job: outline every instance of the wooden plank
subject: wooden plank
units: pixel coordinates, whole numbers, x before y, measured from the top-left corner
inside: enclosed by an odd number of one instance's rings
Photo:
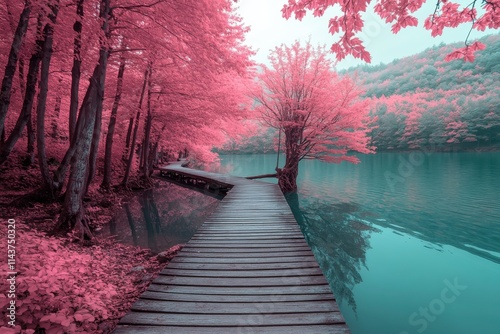
[[[176,256],[170,263],[178,263],[182,262],[187,263],[220,263],[218,264],[229,263],[237,264],[254,263],[258,264],[261,263],[283,263],[288,262],[295,263],[316,261],[313,255],[299,258],[287,257],[276,257],[254,258],[197,258]]]
[[[231,302],[222,303],[212,302],[194,302],[172,301],[163,301],[157,300],[139,299],[132,307],[132,311],[145,312],[149,312],[186,314],[222,314],[226,315],[235,314],[260,314],[264,313],[269,314],[281,313],[279,314],[296,313],[329,312],[339,312],[338,306],[330,301],[316,301],[312,303],[308,301],[296,301],[272,302],[268,303],[260,302],[251,302],[247,303],[241,302],[237,303]]]
[[[335,301],[331,293],[299,294],[275,295],[214,295],[185,293],[170,293],[151,291],[147,290],[141,296],[142,299],[146,299],[170,301],[208,302],[226,303],[231,302],[235,303],[239,302],[244,303],[263,303],[285,301],[289,302],[302,301],[308,301],[312,302],[317,301]]]
[[[304,247],[308,247],[307,243],[303,240],[297,240],[285,242],[265,241],[260,241],[258,240],[250,242],[235,241],[227,240],[222,242],[219,240],[215,240],[210,241],[204,240],[191,240],[185,247],[189,246],[195,248],[212,248],[216,247],[223,250],[226,249],[249,248],[262,249],[274,248],[283,249],[288,249]]]
[[[178,269],[204,270],[208,269],[217,270],[266,270],[283,269],[306,268],[318,268],[316,261],[304,261],[306,262],[274,263],[208,263],[176,262],[170,262],[167,268]]]
[[[337,325],[333,326],[329,325],[300,325],[278,326],[252,326],[218,327],[209,327],[199,326],[193,327],[171,326],[165,326],[143,325],[139,326],[119,325],[113,333],[120,334],[163,334],[167,333],[188,334],[209,334],[213,333],[222,334],[248,333],[257,334],[349,334],[350,332],[347,326]]]
[[[324,284],[328,283],[322,274],[318,275],[293,276],[289,277],[285,276],[281,277],[222,277],[215,279],[212,277],[173,276],[161,275],[152,281],[156,284],[175,285],[182,285],[201,286],[209,288],[214,287],[261,287],[284,286],[303,286]]]
[[[254,296],[263,295],[271,295],[278,296],[282,295],[305,294],[331,293],[330,287],[326,284],[307,286],[295,286],[251,287],[240,288],[238,287],[212,287],[209,289],[205,287],[180,285],[165,285],[153,283],[148,288],[149,291],[177,293],[194,294],[217,295],[250,295]]]
[[[296,313],[284,314],[270,314],[266,313],[253,316],[244,314],[229,316],[222,314],[188,314],[137,312],[131,312],[124,316],[119,323],[124,324],[131,324],[148,325],[152,323],[159,325],[198,326],[202,324],[205,326],[242,326],[246,325],[273,326],[284,325],[288,326],[293,325],[312,325],[321,324],[325,325],[330,324],[344,323],[344,319],[339,312]]]
[[[220,258],[231,258],[242,257],[242,253],[247,258],[260,258],[271,254],[275,257],[294,257],[311,256],[312,254],[311,250],[281,252],[277,251],[273,252],[237,252],[215,252],[193,251],[188,251],[186,250],[176,256],[181,257],[188,257],[207,258],[211,258],[215,257]]]
[[[187,252],[222,253],[259,253],[264,254],[272,252],[287,252],[306,251],[310,251],[310,249],[307,245],[287,246],[269,247],[272,245],[264,244],[260,247],[251,247],[247,244],[239,244],[233,245],[236,247],[217,247],[221,244],[195,244],[189,243],[184,246],[183,251]]]
[[[268,270],[233,270],[235,271],[227,270],[215,270],[181,269],[171,268],[167,267],[160,272],[161,275],[180,276],[216,277],[246,277],[250,278],[257,277],[279,277],[294,276],[317,275],[322,275],[321,269],[317,268],[284,269]]]

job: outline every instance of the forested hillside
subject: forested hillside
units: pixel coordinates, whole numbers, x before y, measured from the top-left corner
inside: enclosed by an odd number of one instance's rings
[[[436,46],[413,56],[378,65],[363,65],[339,72],[340,74],[352,76],[365,88],[364,98],[372,100],[371,113],[374,119],[374,128],[372,132],[372,144],[376,146],[378,151],[417,149],[423,147],[431,147],[436,150],[482,150],[499,148],[500,142],[500,35],[490,35],[480,40],[487,46],[485,50],[479,51],[473,63],[460,60],[445,61],[445,56],[455,49],[461,46],[460,43]],[[269,152],[277,141],[277,131],[263,129],[261,134],[242,141],[239,145],[234,142],[228,143],[221,152],[234,153]]]
[[[435,46],[416,55],[398,60],[386,65],[370,66],[366,65],[357,67],[344,72],[349,75],[356,75],[365,88],[365,97],[373,99],[372,112],[376,127],[372,133],[372,142],[379,150],[404,149],[415,149],[421,147],[431,147],[444,150],[457,149],[481,149],[490,148],[500,143],[500,35],[491,35],[480,40],[488,47],[478,53],[476,60],[472,63],[459,60],[448,62],[444,60],[445,56],[461,45],[457,44]]]

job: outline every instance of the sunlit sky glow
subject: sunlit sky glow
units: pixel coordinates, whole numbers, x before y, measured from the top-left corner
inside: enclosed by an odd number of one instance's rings
[[[259,63],[268,64],[267,57],[270,50],[283,43],[290,44],[297,40],[306,41],[310,38],[313,44],[324,44],[329,48],[339,37],[328,34],[328,21],[330,17],[339,15],[339,11],[334,8],[328,9],[323,17],[315,17],[309,12],[303,20],[299,21],[292,18],[285,20],[281,15],[281,9],[288,0],[238,0],[238,13],[242,16],[244,24],[251,27],[251,31],[247,34],[246,43],[258,52],[253,59]],[[387,24],[370,9],[364,16],[365,28],[360,36],[372,57],[371,64],[387,63],[395,59],[401,58],[415,54],[440,43],[464,42],[469,31],[471,25],[465,24],[455,29],[445,29],[442,35],[435,38],[431,37],[430,31],[423,28],[424,19],[435,10],[435,1],[428,1],[415,15],[419,21],[419,26],[404,29],[394,36],[391,31],[391,26]],[[337,65],[337,69],[343,69],[363,63],[349,56]],[[493,30],[482,32],[473,30],[469,40],[473,40],[485,35],[495,33]]]

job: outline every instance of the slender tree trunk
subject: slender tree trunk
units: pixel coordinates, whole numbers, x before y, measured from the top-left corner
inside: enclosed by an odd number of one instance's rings
[[[73,29],[75,33],[74,44],[72,73],[72,77],[70,95],[69,122],[69,137],[71,143],[75,130],[77,117],[79,98],[79,87],[81,72],[81,50],[82,22],[84,14],[84,0],[75,0],[76,6],[77,19],[74,24]]]
[[[39,92],[37,110],[37,142],[38,164],[39,164],[44,188],[48,190],[52,197],[52,184],[46,156],[45,135],[45,125],[46,103],[48,92],[49,71],[52,52],[54,25],[55,24],[59,8],[59,1],[57,1],[53,4],[49,4],[50,11],[48,15],[50,22],[45,25],[43,33],[44,33],[44,42],[42,52],[43,56],[41,66],[41,72],[39,86]]]
[[[122,56],[120,60],[120,67],[119,65],[117,84],[115,96],[112,108],[111,113],[106,140],[104,163],[104,174],[102,183],[100,187],[109,190],[111,186],[112,162],[112,151],[114,131],[115,131],[117,113],[123,89],[123,79],[126,62],[125,58]]]
[[[31,116],[38,78],[40,64],[42,57],[42,52],[44,41],[42,37],[41,37],[36,40],[36,47],[34,52],[30,58],[26,86],[26,90],[20,114],[13,130],[7,139],[0,148],[0,165],[5,162],[17,141],[21,135],[24,128],[30,119]],[[38,15],[38,30],[41,30],[41,27],[43,18],[43,14]]]
[[[141,113],[142,105],[149,73],[150,65],[149,65],[145,72],[143,85],[140,98],[139,104],[134,127],[133,134],[131,141],[131,145],[125,173],[122,183],[123,186],[127,186],[129,180],[135,147],[140,117]]]
[[[81,240],[92,240],[93,236],[87,222],[83,219],[84,213],[84,209],[82,201],[87,184],[88,176],[88,166],[96,119],[96,115],[98,111],[99,105],[102,101],[102,92],[105,82],[105,76],[109,51],[107,43],[104,39],[109,35],[109,26],[110,0],[101,0],[100,13],[100,17],[102,21],[102,28],[105,37],[100,42],[101,47],[100,49],[99,62],[95,69],[81,107],[80,112],[82,130],[80,135],[75,137],[75,142],[78,141],[77,147],[71,161],[71,170],[62,211],[57,225],[54,231],[66,231],[78,226],[81,236]]]
[[[132,133],[134,121],[134,116],[130,117],[129,122],[126,139],[125,149],[123,154],[122,159],[123,161],[127,162],[129,153],[131,137],[132,137]]]
[[[143,165],[143,153],[144,141],[142,141],[142,143],[138,145],[137,152],[138,152],[137,157],[138,155],[139,165],[139,169],[142,169]]]
[[[96,120],[94,125],[94,129],[89,160],[88,171],[88,177],[85,191],[84,193],[86,194],[90,185],[92,181],[95,176],[95,172],[96,168],[98,152],[102,129],[102,116],[104,93],[104,85],[106,72],[105,70],[101,79],[102,84],[98,85],[98,95],[96,115]],[[106,64],[103,66],[107,66],[107,62]]]
[[[52,119],[51,124],[52,131],[51,135],[53,139],[58,139],[59,137],[59,129],[58,125],[61,107],[61,105],[62,99],[60,94],[58,94],[56,98],[54,109],[54,115]]]
[[[143,178],[147,185],[150,181],[149,174],[149,164],[150,142],[150,138],[152,123],[151,97],[152,87],[152,68],[150,65],[150,73],[148,81],[147,104],[147,113],[145,125],[143,149]]]
[[[34,164],[35,158],[35,149],[34,151],[35,146],[36,134],[33,124],[32,117],[32,113],[30,113],[29,118],[27,124],[27,134],[28,138],[27,143],[27,155],[24,162],[26,166],[30,166]],[[19,68],[18,72],[19,76],[19,84],[22,97],[24,99],[26,91],[26,84],[24,76],[24,60],[20,58],[19,63]]]
[[[31,7],[28,1],[25,1],[24,7],[19,19],[18,25],[14,34],[14,38],[11,47],[0,90],[0,132],[3,132],[5,120],[10,103],[12,84],[17,64],[19,53],[23,39],[26,33],[29,21],[29,16],[31,11]]]

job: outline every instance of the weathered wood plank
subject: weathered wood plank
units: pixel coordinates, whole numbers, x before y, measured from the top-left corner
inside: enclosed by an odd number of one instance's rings
[[[303,301],[308,301],[312,302],[317,301],[334,301],[333,295],[330,293],[303,294],[263,295],[214,295],[186,293],[170,293],[151,291],[147,290],[141,296],[142,299],[148,299],[170,301],[208,302],[214,302],[225,303],[229,302],[238,303],[262,303],[286,301],[288,302]]]
[[[214,247],[214,246],[222,248],[289,248],[296,247],[300,246],[307,247],[307,243],[303,240],[297,239],[289,240],[277,242],[278,241],[260,241],[248,242],[239,241],[229,242],[202,240],[192,240],[187,243],[189,245],[199,247]]]
[[[201,286],[209,288],[214,287],[260,287],[283,286],[303,286],[323,284],[328,283],[321,273],[320,275],[316,275],[272,277],[220,277],[216,279],[212,277],[173,276],[161,275],[154,279],[153,283],[157,284],[174,285],[184,285]]]
[[[214,333],[219,334],[233,334],[237,333],[258,334],[346,334],[350,333],[347,326],[337,325],[333,326],[329,325],[307,325],[271,326],[252,326],[218,327],[204,327],[200,326],[194,327],[170,326],[142,326],[118,325],[118,326],[114,333],[119,334],[163,334],[167,333],[188,334],[210,334]]]
[[[260,314],[264,313],[269,314],[281,313],[279,314],[296,313],[329,312],[339,312],[338,306],[330,301],[316,301],[312,303],[308,301],[277,301],[268,303],[262,302],[254,302],[247,303],[241,302],[237,303],[231,302],[222,303],[212,302],[194,302],[166,301],[139,299],[133,306],[131,310],[141,312],[173,313],[202,314],[222,314],[226,315],[233,314],[237,315],[242,314]]]
[[[298,258],[290,257],[273,257],[269,256],[264,258],[246,258],[242,257],[238,258],[201,258],[185,257],[177,256],[170,262],[177,263],[183,262],[186,263],[220,263],[218,264],[227,263],[241,264],[250,263],[281,263],[288,262],[292,263],[307,262],[316,261],[313,255],[305,257]]]
[[[131,324],[148,325],[152,323],[159,325],[198,326],[201,324],[205,326],[242,326],[257,325],[261,326],[296,325],[312,325],[321,324],[325,325],[330,324],[344,323],[344,319],[339,312],[298,313],[284,314],[271,314],[267,313],[256,315],[250,315],[244,314],[228,316],[223,314],[192,314],[162,313],[138,312],[130,312],[121,319],[121,324]]]
[[[242,257],[242,254],[247,258],[255,257],[258,258],[272,254],[275,257],[292,257],[311,256],[312,254],[311,250],[297,251],[285,251],[263,252],[237,252],[239,253],[231,252],[211,252],[190,250],[186,250],[176,256],[181,257],[195,257],[210,258],[214,257],[223,258]]]
[[[250,278],[257,277],[279,277],[294,276],[317,275],[322,275],[322,271],[318,268],[281,269],[269,270],[215,270],[183,269],[179,269],[167,267],[160,272],[161,275],[178,276],[187,276],[210,277],[246,277]]]
[[[167,268],[181,269],[202,270],[210,269],[217,270],[264,270],[283,269],[306,268],[318,268],[316,261],[306,261],[304,262],[276,263],[239,263],[233,264],[229,263],[220,264],[222,263],[208,263],[176,262],[171,262]]]
[[[218,244],[198,244],[200,245],[192,244],[188,244],[183,248],[183,252],[178,255],[182,255],[185,252],[224,253],[255,253],[266,254],[272,252],[285,252],[310,251],[310,249],[307,245],[303,245],[288,247],[289,246],[277,247],[268,247],[268,245],[262,245],[262,247],[249,247],[245,244],[241,245],[235,245],[235,247],[218,247]]]
[[[297,294],[314,294],[331,293],[330,287],[326,284],[309,286],[295,286],[261,287],[247,287],[243,288],[237,287],[212,287],[209,289],[205,287],[180,285],[165,285],[152,283],[148,288],[149,291],[194,294],[219,295],[250,295],[254,296],[263,295],[276,295],[274,296]]]

